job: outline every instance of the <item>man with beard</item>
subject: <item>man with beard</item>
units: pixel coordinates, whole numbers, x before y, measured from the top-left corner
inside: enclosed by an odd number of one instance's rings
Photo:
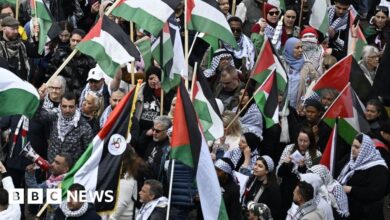
[[[56,154],[63,152],[68,153],[76,160],[79,158],[93,138],[92,129],[86,120],[82,117],[79,109],[77,108],[76,97],[73,93],[65,93],[60,102],[59,112],[49,111],[41,107],[37,112],[35,116],[36,119],[47,122],[50,127],[48,155],[48,161],[52,162]],[[39,90],[40,95],[42,100],[45,95],[42,86]]]
[[[221,72],[223,68],[229,65],[234,66],[234,64],[232,54],[225,49],[222,48],[215,51],[212,57],[210,68],[206,69],[203,73],[210,83],[210,88],[214,88],[216,85],[218,81],[219,83],[221,76]]]
[[[229,45],[224,43],[224,47],[233,54],[234,63],[236,68],[242,70],[244,76],[253,68],[255,60],[254,61],[255,55],[255,48],[252,42],[243,32],[243,25],[242,21],[239,17],[231,16],[228,20],[231,30],[237,42],[238,48],[234,49]]]
[[[30,66],[28,61],[28,57],[38,57],[37,51],[37,47],[33,44],[28,42],[23,42],[20,38],[18,31],[19,21],[10,16],[6,16],[1,22],[2,29],[3,33],[0,37],[0,57],[5,58],[9,65],[9,70],[14,73],[22,79],[27,81],[30,70]],[[39,31],[37,27],[34,31]]]
[[[156,179],[162,175],[163,169],[163,165],[162,160],[164,163],[166,158],[163,158],[167,153],[169,145],[169,139],[167,134],[167,130],[172,126],[172,122],[168,116],[157,116],[153,121],[153,127],[146,132],[146,136],[151,137],[151,139],[147,145],[146,150],[144,150],[145,153],[143,157],[147,164],[154,174]],[[137,147],[143,147],[144,145]]]

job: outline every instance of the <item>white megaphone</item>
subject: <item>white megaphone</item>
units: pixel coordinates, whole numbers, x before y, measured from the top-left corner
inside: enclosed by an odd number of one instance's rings
[[[19,155],[24,157],[38,165],[40,168],[46,171],[48,171],[50,167],[50,165],[47,160],[43,159],[40,155],[35,152],[30,143],[29,141],[22,149]]]

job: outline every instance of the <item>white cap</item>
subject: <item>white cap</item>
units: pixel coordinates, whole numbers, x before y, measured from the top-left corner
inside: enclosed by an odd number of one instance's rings
[[[104,78],[104,73],[102,69],[97,65],[95,65],[97,66],[93,68],[89,71],[87,81],[92,80],[90,79],[95,80],[97,80],[98,81]]]

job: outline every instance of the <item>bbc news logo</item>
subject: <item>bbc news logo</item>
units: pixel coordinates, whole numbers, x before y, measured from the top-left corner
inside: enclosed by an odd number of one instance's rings
[[[27,197],[25,202],[25,189],[17,188],[8,190],[9,196],[9,204],[24,204],[27,202],[27,204],[43,204],[45,199],[45,203],[54,204],[61,204],[63,200],[62,199],[62,189],[46,189],[45,195],[43,189],[31,188],[27,189]],[[109,203],[114,201],[114,193],[112,190],[100,191],[93,191],[81,190],[77,192],[67,192],[66,201],[92,202],[102,202]]]

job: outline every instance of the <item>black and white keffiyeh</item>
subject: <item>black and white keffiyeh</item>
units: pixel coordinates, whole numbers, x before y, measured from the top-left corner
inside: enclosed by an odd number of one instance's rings
[[[76,109],[75,113],[72,117],[66,118],[64,117],[62,112],[60,108],[59,114],[58,112],[57,127],[58,133],[58,137],[63,143],[66,134],[74,127],[77,127],[79,121],[81,116],[81,113],[79,109]]]
[[[219,49],[214,52],[210,68],[205,70],[204,73],[205,77],[208,78],[209,78],[215,75],[217,69],[220,63],[221,58],[227,58],[225,57],[231,58],[230,61],[230,65],[234,67],[234,63],[233,58],[230,52],[225,49]]]
[[[255,49],[253,44],[249,38],[242,34],[241,35],[241,36],[238,42],[237,41],[238,46],[238,50],[233,48],[228,44],[224,43],[224,46],[226,50],[231,52],[234,54],[234,58],[239,59],[246,58],[246,61],[245,66],[247,70],[251,70],[253,68],[254,64],[255,53]]]
[[[363,134],[363,140],[360,147],[360,151],[356,159],[353,159],[352,153],[351,151],[350,160],[345,166],[342,170],[337,180],[342,184],[342,185],[347,183],[349,179],[353,176],[354,172],[358,170],[365,170],[375,166],[380,165],[387,167],[386,163],[385,162],[381,156],[379,152],[375,147],[375,145],[371,138],[367,135]]]
[[[88,203],[86,202],[84,202],[80,209],[73,211],[69,209],[67,205],[67,201],[65,201],[60,204],[60,208],[63,212],[67,219],[68,218],[77,218],[85,214],[88,209]]]
[[[329,22],[334,21],[330,24],[330,28],[331,27],[336,31],[342,30],[346,29],[347,26],[349,13],[345,13],[342,17],[337,17],[339,18],[334,19],[336,15],[336,10],[334,5],[333,5],[328,8]]]
[[[335,180],[334,180],[327,167],[323,165],[316,165],[308,169],[308,171],[318,175],[322,180],[323,181],[325,190],[321,190],[320,192],[321,196],[323,196],[341,216],[345,216],[345,217],[349,216],[348,198],[340,183]]]

